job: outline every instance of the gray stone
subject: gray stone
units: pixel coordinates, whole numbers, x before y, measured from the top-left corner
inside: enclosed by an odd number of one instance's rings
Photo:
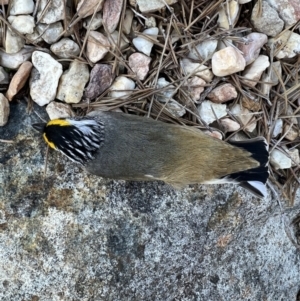
[[[251,18],[251,20],[254,26],[258,31],[263,33],[269,36],[274,37],[279,34],[282,30],[284,26],[284,23],[282,19],[280,19],[278,14],[275,9],[274,9],[265,1],[261,1],[261,2],[256,2],[256,3],[252,11]],[[260,9],[260,3],[261,3],[261,13],[259,13]]]
[[[295,24],[300,18],[299,1],[297,0],[266,0],[269,4],[272,7],[277,11],[281,19],[284,20],[286,27],[288,27]]]
[[[9,15],[23,15],[30,14],[33,12],[34,8],[34,4],[33,0],[11,0],[10,3],[10,8]]]
[[[201,119],[208,124],[209,124],[215,121],[216,120],[226,116],[227,114],[227,109],[226,105],[217,103],[214,103],[208,100],[204,100],[200,105],[198,109]]]
[[[57,88],[59,79],[62,73],[62,65],[52,58],[49,54],[39,51],[35,51],[32,56],[32,62],[35,68],[32,69],[31,77],[29,82],[30,92],[33,101],[42,106],[46,104],[55,99],[56,93]]]
[[[289,155],[284,153],[284,152],[277,149],[275,149],[271,152],[270,157],[270,162],[274,167],[276,169],[287,169],[291,168],[292,164],[292,160],[290,159]]]
[[[52,44],[50,48],[52,52],[60,58],[72,58],[78,56],[80,52],[80,49],[77,43],[76,43],[72,40],[68,38],[64,38],[62,39],[56,43]]]
[[[5,50],[7,54],[15,54],[19,52],[23,47],[25,43],[25,40],[19,35],[13,32],[11,29],[7,28],[6,33],[5,46]]]
[[[1,93],[0,94],[0,126],[5,126],[8,121],[9,116],[10,112],[10,108],[9,103],[6,97]]]
[[[74,117],[75,115],[75,114],[72,110],[71,106],[69,104],[53,101],[52,101],[47,105],[46,110],[48,115],[51,120],[55,119],[64,118]]]
[[[0,66],[0,84],[8,84],[9,82],[9,76],[8,74],[3,67]]]
[[[104,1],[105,0],[81,0],[78,2],[77,9],[77,13],[79,17],[80,18],[84,18],[94,14],[96,8],[98,13],[98,11],[102,10]]]
[[[164,8],[167,5],[171,5],[177,2],[177,0],[163,0],[165,1],[157,0],[150,0],[152,1],[146,0],[136,0],[136,2],[138,5],[139,9],[142,13],[146,13],[150,12],[157,11]]]
[[[196,300],[295,300],[299,290],[300,263],[299,258],[299,223],[300,197],[298,193],[295,205],[291,208],[271,195],[261,201],[232,185],[194,185],[186,189],[176,190],[161,183],[138,183],[106,180],[88,174],[57,152],[50,151],[48,157],[48,170],[43,177],[46,147],[41,135],[32,129],[31,123],[42,122],[37,115],[26,111],[27,103],[12,103],[10,122],[0,130],[1,139],[14,140],[14,144],[0,143],[0,234],[0,283],[6,288],[0,290],[0,299],[7,301],[38,300],[44,301],[57,300]],[[46,112],[35,105],[33,110],[47,120]]]
[[[110,42],[109,41],[106,36],[105,37],[102,33],[95,31],[90,31],[89,34],[87,41],[87,47],[86,52],[87,56],[91,62],[95,63],[102,59],[108,52],[111,46]]]
[[[39,20],[39,22],[47,24],[51,24],[64,19],[65,18],[65,14],[64,1],[58,0],[40,0],[39,3],[39,7],[37,17]]]
[[[63,27],[61,23],[62,22],[57,22],[48,25],[46,24],[41,24],[41,23],[37,25],[37,30],[39,34],[40,34],[42,38],[46,43],[51,44],[55,43],[61,36],[63,32]]]
[[[22,15],[18,16],[10,16],[9,15],[8,20],[13,28],[17,30],[19,33],[24,34],[32,34],[34,30],[35,24],[34,19],[32,16],[26,15]]]
[[[9,54],[4,51],[0,50],[0,64],[3,68],[4,67],[11,69],[16,69],[24,62],[29,60],[31,56],[33,51],[36,48],[29,46],[25,46],[24,48],[17,53],[11,54]]]
[[[85,19],[83,23],[84,28],[91,30],[96,30],[100,27],[102,26],[103,20],[102,12],[98,12],[100,13],[96,13],[94,16],[90,16]]]

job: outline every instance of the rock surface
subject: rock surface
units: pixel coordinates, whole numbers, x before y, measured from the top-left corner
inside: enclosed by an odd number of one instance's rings
[[[295,235],[300,223],[293,222],[300,212],[299,194],[294,207],[290,208],[281,203],[281,209],[277,200],[271,195],[260,201],[236,186],[224,185],[193,186],[182,190],[175,190],[161,183],[138,183],[106,180],[89,175],[78,166],[64,158],[58,152],[50,151],[48,158],[48,170],[44,178],[45,144],[40,134],[32,129],[31,124],[40,121],[36,114],[26,112],[26,103],[13,103],[11,105],[11,114],[8,125],[0,129],[0,139],[14,140],[13,144],[0,142],[0,236],[0,282],[4,289],[0,289],[0,299],[8,301],[37,300],[194,300],[295,300],[298,293],[300,268],[299,251],[289,238],[287,234]],[[42,117],[47,119],[46,112],[35,104],[34,109]]]

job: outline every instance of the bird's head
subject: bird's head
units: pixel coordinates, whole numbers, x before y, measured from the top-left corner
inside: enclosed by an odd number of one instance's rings
[[[88,161],[94,158],[94,154],[99,148],[104,138],[104,128],[102,123],[95,119],[84,117],[78,118],[55,119],[46,123],[41,123],[33,124],[32,127],[43,133],[43,138],[50,147],[61,152],[73,161],[83,164]]]

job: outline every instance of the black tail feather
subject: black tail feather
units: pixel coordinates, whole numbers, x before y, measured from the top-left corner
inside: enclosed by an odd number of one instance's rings
[[[241,172],[231,174],[226,177],[240,184],[239,185],[247,189],[253,193],[257,196],[262,197],[266,197],[266,190],[265,185],[267,181],[269,175],[268,166],[269,158],[268,145],[266,141],[263,137],[259,137],[245,141],[229,141],[230,144],[243,149],[251,153],[253,158],[260,163],[259,167],[251,169]]]

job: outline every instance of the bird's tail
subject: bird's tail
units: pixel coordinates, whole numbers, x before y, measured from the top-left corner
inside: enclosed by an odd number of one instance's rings
[[[258,137],[245,141],[228,141],[232,145],[241,148],[251,153],[253,158],[260,163],[260,166],[255,168],[244,171],[231,174],[225,177],[228,179],[232,180],[237,183],[244,188],[248,190],[254,194],[259,197],[265,197],[267,194],[266,185],[265,185],[269,175],[268,166],[269,158],[268,145],[264,137]]]

